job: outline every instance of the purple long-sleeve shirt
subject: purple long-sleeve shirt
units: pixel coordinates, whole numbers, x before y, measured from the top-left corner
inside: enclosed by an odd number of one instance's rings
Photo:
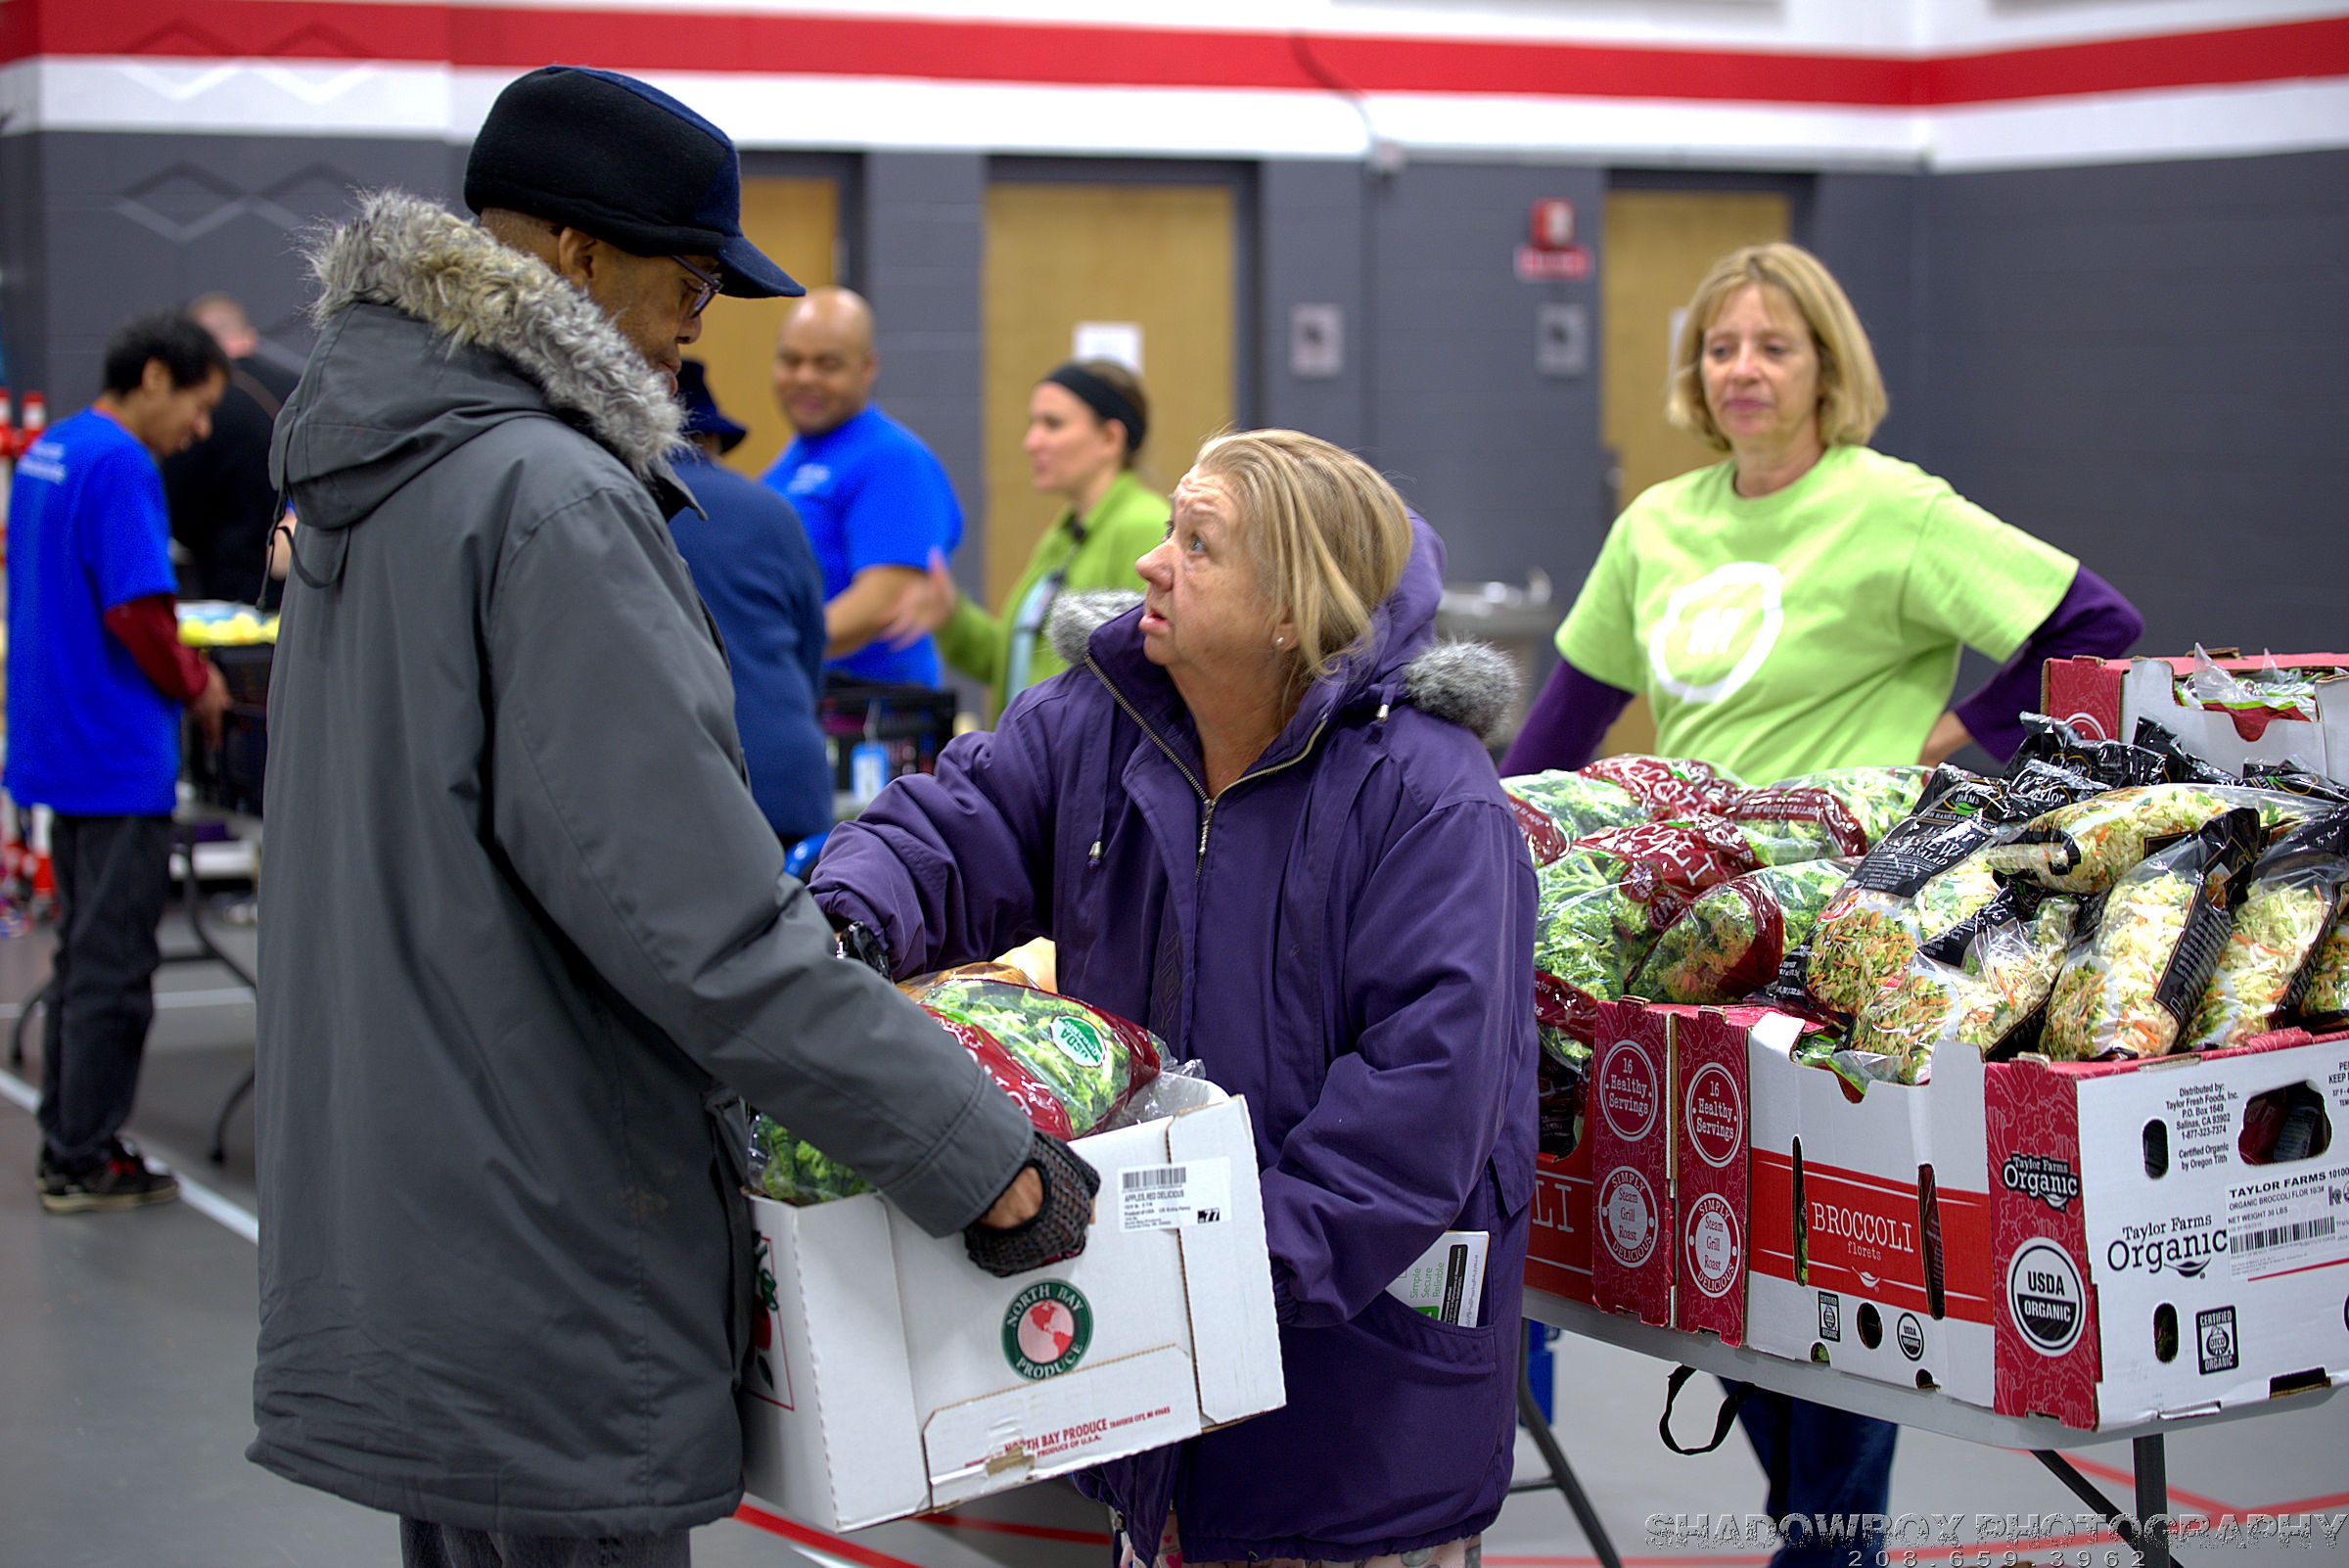
[[[2022,742],[2021,715],[2038,708],[2041,669],[2049,658],[2118,657],[2128,652],[2143,630],[2142,616],[2117,589],[2084,565],[2080,567],[2061,601],[2004,667],[1953,710],[1974,741],[2003,762]],[[1554,768],[1577,768],[1592,761],[1605,734],[1632,700],[1633,694],[1599,680],[1562,660],[1545,683],[1502,760],[1503,776]]]

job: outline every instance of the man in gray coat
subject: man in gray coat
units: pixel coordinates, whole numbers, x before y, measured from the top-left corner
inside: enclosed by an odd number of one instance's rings
[[[409,1565],[683,1564],[689,1527],[729,1514],[741,1496],[741,1447],[731,1389],[748,1331],[750,1251],[740,1093],[858,1171],[932,1234],[963,1230],[975,1261],[1008,1274],[1081,1249],[1095,1177],[1066,1147],[1041,1138],[955,1043],[873,971],[842,959],[745,783],[725,660],[663,519],[688,501],[668,466],[679,426],[672,372],[713,296],[799,293],[740,233],[735,150],[685,106],[624,76],[550,67],[501,94],[470,158],[466,193],[479,226],[421,200],[380,193],[316,247],[318,346],[277,427],[272,466],[300,519],[271,694],[256,1114],[262,1305],[252,1458],[282,1475],[400,1515]]]

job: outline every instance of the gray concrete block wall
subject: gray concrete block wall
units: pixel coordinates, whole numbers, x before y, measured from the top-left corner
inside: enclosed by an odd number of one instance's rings
[[[966,535],[953,556],[953,572],[966,591],[978,591],[986,558],[984,535],[987,455],[984,448],[982,335],[987,161],[979,155],[876,153],[863,159],[852,231],[850,282],[873,303],[881,367],[876,397],[890,414],[920,435],[946,467],[966,516]]]
[[[312,291],[296,246],[304,225],[348,211],[351,190],[392,185],[453,202],[449,149],[434,142],[335,138],[192,137],[141,134],[42,132],[6,140],[1,168],[14,209],[19,179],[29,179],[37,208],[0,224],[0,262],[12,282],[4,298],[10,367],[19,389],[40,388],[61,414],[87,402],[99,391],[101,346],[114,326],[136,311],[178,303],[205,292],[223,289],[244,300],[271,357],[299,369],[313,338],[303,314]]]
[[[1918,249],[1928,272],[1917,345],[1929,378],[1924,409],[1933,467],[1982,505],[2076,553],[2126,591],[2146,615],[2148,650],[2179,652],[2194,639],[2290,650],[2336,649],[2344,639],[2343,592],[2349,591],[2349,387],[2339,368],[2349,337],[2349,152],[2280,157],[1936,176],[1925,184]]]
[[[1879,449],[1930,466],[1927,445],[1931,422],[1924,416],[1929,369],[1917,352],[1924,297],[1936,259],[1920,242],[1923,175],[1824,173],[1817,177],[1799,208],[1796,240],[1819,255],[1843,286],[1866,331],[1890,398],[1891,412],[1873,441]]]

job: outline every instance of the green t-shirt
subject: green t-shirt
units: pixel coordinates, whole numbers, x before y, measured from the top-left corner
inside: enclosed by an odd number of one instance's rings
[[[2078,562],[1969,503],[1939,478],[1863,446],[1833,446],[1795,484],[1760,499],[1738,497],[1727,461],[1646,489],[1617,521],[1555,641],[1561,656],[1597,680],[1647,696],[1656,716],[1660,754],[1710,761],[1756,784],[1822,768],[1913,762],[1952,694],[1961,644],[2005,662],[2062,600]]]
[[[1073,512],[1065,512],[1040,539],[998,613],[990,613],[964,596],[938,634],[941,653],[953,668],[990,686],[990,717],[997,717],[1017,692],[1066,669],[1043,632],[1041,616],[1024,616],[1025,611],[1048,608],[1036,594],[1047,574],[1066,571],[1053,595],[1118,588],[1141,591],[1143,584],[1134,564],[1164,538],[1171,514],[1170,501],[1128,471],[1118,476],[1084,520],[1082,543]],[[1014,682],[1015,669],[1024,669],[1024,679]]]

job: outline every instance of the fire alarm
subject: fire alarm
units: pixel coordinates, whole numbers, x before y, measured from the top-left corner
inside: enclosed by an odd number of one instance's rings
[[[1529,228],[1530,243],[1539,250],[1559,251],[1573,247],[1576,235],[1575,211],[1572,202],[1562,199],[1536,200],[1531,207]]]

